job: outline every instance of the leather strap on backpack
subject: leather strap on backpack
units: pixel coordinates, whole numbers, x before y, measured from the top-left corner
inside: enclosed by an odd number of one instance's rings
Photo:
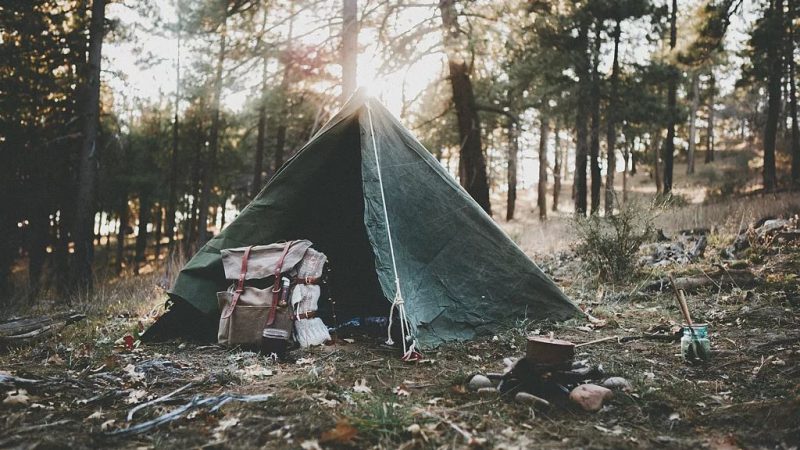
[[[288,241],[285,245],[281,256],[277,263],[274,275],[274,282],[272,290],[273,295],[273,299],[266,324],[267,327],[274,323],[276,312],[281,295],[282,288],[281,281],[282,266],[290,248],[296,241]]]
[[[236,288],[232,297],[230,304],[222,314],[222,318],[228,318],[231,316],[236,305],[243,292],[245,279],[247,273],[248,261],[251,250],[253,246],[250,246],[245,249],[242,260],[242,264],[239,277],[237,283]]]

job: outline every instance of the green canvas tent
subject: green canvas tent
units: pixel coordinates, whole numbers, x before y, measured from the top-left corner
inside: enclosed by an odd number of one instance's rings
[[[395,279],[384,213],[384,199],[391,231],[397,273],[412,334],[422,348],[488,333],[521,318],[561,320],[575,316],[580,311],[468,195],[425,148],[378,102],[359,91],[300,151],[276,172],[261,192],[235,220],[197,252],[181,271],[169,295],[178,304],[159,321],[162,329],[177,325],[209,329],[207,334],[213,337],[218,310],[215,293],[226,288],[220,253],[221,249],[297,239],[310,239],[316,248],[328,255],[333,271],[329,284],[336,301],[336,311],[339,322],[350,317],[387,316],[395,293]],[[382,179],[377,176],[380,163]]]

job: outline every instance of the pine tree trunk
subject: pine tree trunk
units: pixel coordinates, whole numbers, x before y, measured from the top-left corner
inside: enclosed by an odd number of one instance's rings
[[[624,169],[622,173],[622,202],[623,204],[627,202],[627,195],[628,191],[627,187],[628,177],[628,170],[629,164],[631,157],[631,150],[626,146],[623,152],[624,165]]]
[[[445,47],[445,51],[448,60],[449,76],[456,113],[461,144],[459,156],[459,173],[460,183],[478,204],[491,216],[491,210],[486,165],[481,139],[481,128],[472,85],[461,39],[457,13],[454,0],[440,0],[439,7],[441,12]]]
[[[583,217],[587,211],[587,162],[589,150],[588,133],[588,110],[582,105],[578,105],[575,118],[576,141],[574,186],[575,194],[575,214]],[[580,26],[578,40],[581,50],[581,54],[576,65],[577,73],[579,78],[578,85],[579,98],[587,98],[590,93],[590,63],[588,55],[588,24],[584,23]]]
[[[601,94],[600,89],[600,75],[598,70],[599,66],[600,58],[601,41],[600,36],[600,23],[598,20],[596,27],[592,53],[592,74],[591,78],[592,82],[591,95],[591,131],[590,154],[589,160],[591,179],[591,214],[595,214],[599,212],[602,178],[600,163],[600,98]]]
[[[289,93],[291,70],[292,70],[291,61],[292,55],[290,50],[293,37],[294,17],[294,9],[292,5],[290,8],[290,15],[287,41],[289,46],[284,50],[283,59],[283,71],[280,86],[281,103],[280,114],[277,119],[276,142],[273,157],[273,174],[281,167],[284,162],[284,153],[287,131],[287,121],[289,114]]]
[[[554,124],[553,134],[554,132],[554,147],[553,186],[553,198],[552,211],[558,211],[558,204],[561,187],[562,177],[561,173],[562,167],[562,162],[563,158],[559,133],[559,129],[558,120]]]
[[[699,108],[699,75],[696,71],[692,74],[691,87],[691,93],[692,97],[689,118],[689,137],[687,157],[687,174],[694,174],[695,170],[695,143],[697,132],[696,122],[697,116],[697,112]]]
[[[607,165],[605,197],[605,216],[613,216],[615,196],[614,188],[616,167],[616,127],[617,105],[619,69],[619,48],[621,32],[620,20],[617,20],[614,31],[614,44],[610,90],[607,112]]]
[[[357,19],[357,0],[343,0],[343,19],[341,61],[343,77],[342,78],[342,88],[341,101],[342,105],[355,91],[357,86],[357,56],[358,50],[357,45],[358,29],[359,25]]]
[[[788,50],[787,59],[790,89],[790,96],[789,105],[791,120],[791,132],[790,145],[792,158],[791,163],[791,179],[794,187],[800,187],[800,124],[798,124],[798,115],[796,75],[796,64],[794,56],[795,46],[795,27],[790,25],[789,29]],[[796,0],[788,0],[789,12],[789,23],[793,25],[797,17]]]
[[[661,176],[662,172],[661,171],[662,166],[659,155],[659,151],[661,150],[661,137],[658,131],[652,139],[651,144],[653,148],[653,173],[657,190],[659,194],[664,192],[663,182]]]
[[[768,86],[768,97],[767,114],[764,135],[764,155],[763,178],[764,190],[768,192],[774,191],[777,187],[775,152],[782,97],[782,60],[779,49],[782,42],[783,12],[783,0],[772,0],[770,8],[768,12],[773,35],[769,40],[767,52],[767,60],[769,65]]]
[[[125,243],[126,234],[128,223],[128,198],[127,193],[123,193],[120,198],[117,213],[119,219],[119,223],[117,235],[116,255],[115,259],[116,273],[121,274],[123,270],[124,263]]]
[[[102,46],[104,34],[105,0],[93,0],[89,34],[88,63],[85,84],[80,106],[82,118],[82,142],[79,156],[78,189],[75,201],[75,214],[73,236],[75,251],[72,270],[72,281],[75,288],[90,288],[92,283],[93,242],[92,237],[93,223],[95,215],[95,188],[98,160],[97,136],[99,120],[100,98],[100,82]]]
[[[147,240],[148,236],[147,227],[150,221],[150,210],[151,206],[149,196],[149,194],[145,193],[139,195],[139,210],[137,232],[135,247],[135,254],[134,273],[138,274],[140,266],[146,262],[146,258]]]
[[[162,234],[163,234],[164,213],[162,205],[160,203],[156,205],[154,219],[153,217],[154,231],[154,244],[155,262],[158,266],[160,259]]]
[[[675,146],[674,142],[677,113],[677,73],[670,74],[668,85],[668,119],[667,136],[663,148],[663,194],[670,194],[672,190],[673,180],[673,163]],[[677,30],[677,0],[672,0],[672,5],[670,15],[670,50],[674,50],[676,46]],[[673,68],[676,72],[678,68]]]
[[[220,108],[222,88],[223,65],[225,60],[227,25],[227,9],[221,23],[220,40],[215,73],[211,107],[212,119],[209,142],[209,154],[203,170],[203,179],[199,204],[198,223],[198,247],[204,245],[210,238],[208,231],[208,216],[210,204],[210,197],[216,171],[216,158],[220,143]]]
[[[176,88],[174,102],[174,114],[172,132],[172,150],[169,173],[169,188],[167,205],[165,230],[169,243],[169,251],[170,255],[174,251],[176,237],[175,235],[176,221],[178,172],[179,156],[179,116],[181,84],[180,59],[181,39],[181,15],[179,12],[178,17],[176,72]],[[180,0],[177,0],[177,7],[180,12]]]
[[[507,125],[508,138],[509,140],[508,146],[507,165],[507,188],[508,192],[507,197],[506,218],[507,222],[514,219],[515,207],[517,195],[517,162],[519,150],[517,124],[510,118]]]
[[[537,204],[539,211],[539,219],[544,221],[547,217],[547,169],[548,165],[547,152],[547,145],[549,137],[549,118],[546,113],[542,113],[540,123],[539,162],[538,192],[537,195]]]
[[[715,157],[714,153],[715,141],[714,127],[715,105],[716,83],[715,76],[712,68],[709,81],[709,93],[708,116],[706,143],[706,150],[705,163],[709,163],[714,161]]]

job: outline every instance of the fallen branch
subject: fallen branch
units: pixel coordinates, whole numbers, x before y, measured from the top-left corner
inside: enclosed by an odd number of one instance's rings
[[[747,289],[753,287],[762,280],[748,270],[742,269],[725,269],[697,276],[691,276],[679,277],[674,279],[675,288],[688,292],[694,292],[704,288],[711,287],[721,288],[736,287],[743,289]],[[673,288],[672,284],[668,278],[662,278],[644,287],[643,290],[649,292],[661,292]]]
[[[127,415],[126,420],[131,421],[135,413],[140,410],[155,404],[161,403],[169,399],[175,395],[191,387],[196,383],[191,382],[163,396],[153,400],[138,405],[130,410]]]
[[[210,407],[209,412],[215,412],[225,404],[231,401],[254,402],[261,402],[269,400],[273,394],[248,395],[228,394],[223,394],[218,396],[204,398],[199,395],[195,396],[190,402],[168,413],[151,420],[127,428],[104,433],[107,436],[117,436],[138,434],[146,432],[163,424],[168,423],[180,418],[189,411],[203,407]]]
[[[649,340],[668,341],[670,342],[677,341],[681,338],[677,335],[659,334],[642,334],[644,335],[630,336],[612,336],[598,339],[582,343],[576,344],[575,347],[581,347],[609,341],[616,340],[618,344],[644,339]]]
[[[6,375],[0,372],[0,385],[4,384],[17,385],[31,385],[40,383],[43,381],[39,380],[29,379],[17,377],[10,375]]]
[[[43,316],[15,319],[0,324],[0,346],[4,346],[22,343],[23,342],[48,335],[62,328],[85,318],[84,314],[74,313],[67,313],[51,317]]]

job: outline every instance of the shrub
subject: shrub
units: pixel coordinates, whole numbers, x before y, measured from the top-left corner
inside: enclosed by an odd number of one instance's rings
[[[621,282],[627,281],[635,274],[636,266],[636,257],[641,244],[645,243],[653,234],[653,224],[654,216],[652,208],[644,208],[633,203],[629,203],[621,207],[618,214],[610,217],[601,217],[597,215],[593,215],[587,218],[579,217],[574,220],[574,227],[577,233],[578,241],[576,252],[586,263],[587,269],[597,274],[602,281]]]

